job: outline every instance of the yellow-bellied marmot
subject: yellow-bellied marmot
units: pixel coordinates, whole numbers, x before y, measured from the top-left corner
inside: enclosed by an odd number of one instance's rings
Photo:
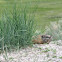
[[[38,36],[33,36],[33,41],[32,39],[33,43],[41,44],[48,43],[48,45],[51,40],[51,36],[49,35],[36,35]]]

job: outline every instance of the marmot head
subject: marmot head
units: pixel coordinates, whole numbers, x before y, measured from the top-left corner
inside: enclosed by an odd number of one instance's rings
[[[51,40],[51,36],[49,35],[42,35],[41,38],[42,38],[42,42],[45,43],[49,43]]]

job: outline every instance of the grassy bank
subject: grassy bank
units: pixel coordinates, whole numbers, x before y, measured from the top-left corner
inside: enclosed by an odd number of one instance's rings
[[[28,22],[29,21],[30,21],[31,17],[30,19],[30,16],[34,15],[34,20],[35,18],[34,24],[36,24],[36,27],[34,27],[35,29],[43,31],[41,32],[43,33],[45,29],[46,24],[47,25],[49,25],[50,21],[57,21],[61,19],[62,17],[62,10],[61,5],[62,7],[62,1],[60,0],[0,0],[0,21],[1,19],[0,24],[1,26],[2,24],[2,28],[0,25],[0,28],[3,30],[0,32],[4,32],[4,34],[3,34],[0,35],[2,39],[3,38],[4,38],[4,37],[5,35],[5,39],[5,42],[9,40],[10,40],[10,39],[9,37],[13,38],[11,37],[14,33],[13,32],[14,30],[17,35],[14,39],[11,39],[11,40],[12,40],[16,39],[14,42],[17,41],[17,38],[18,35],[19,36],[18,34],[19,34],[18,28],[19,30],[20,27],[21,26],[20,21],[19,21],[17,20],[20,20],[20,16],[23,21],[21,21],[23,24],[22,25],[23,27],[20,28],[24,28],[21,30],[23,31],[21,31],[23,35],[24,36],[20,36],[25,38],[24,35],[27,33],[24,34],[25,31],[26,33],[25,29],[29,28],[29,29],[30,31],[28,32],[32,31],[32,28],[30,28],[31,26],[30,27],[26,26],[25,23],[24,18],[25,20],[25,16],[26,16],[24,11],[24,7],[28,7],[26,8],[25,8],[27,15]],[[17,10],[13,7],[15,2],[16,2],[18,11],[15,12],[17,13],[11,13],[15,10]],[[14,26],[13,23],[14,23],[13,19],[16,20]],[[32,22],[29,22],[31,23],[27,22],[29,23],[26,25],[30,25],[30,23],[32,24]],[[2,13],[3,15],[5,12],[5,16],[2,17]],[[11,18],[14,16],[16,18]],[[12,28],[17,28],[15,30]],[[28,38],[30,34],[31,37],[31,35],[30,33],[28,36]],[[15,27],[10,26],[12,25]],[[11,30],[8,29],[9,27],[10,29]],[[6,12],[5,10],[6,8]],[[24,12],[24,16],[23,14]],[[6,25],[7,23],[7,27]],[[19,40],[21,38],[18,39]],[[19,26],[16,26],[17,25]]]

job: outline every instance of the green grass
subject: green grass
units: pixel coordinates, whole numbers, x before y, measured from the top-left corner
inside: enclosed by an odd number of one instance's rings
[[[62,56],[58,57],[61,59],[62,59]]]
[[[22,4],[22,8],[23,7],[27,5],[28,6],[27,9],[28,14],[33,14],[31,15],[35,14],[34,18],[35,16],[35,24],[37,24],[37,25],[36,29],[41,30],[43,32],[45,28],[46,25],[49,25],[50,21],[58,21],[61,17],[62,19],[62,0],[4,0],[0,0],[1,1],[0,4],[0,11],[1,9],[0,13],[0,15],[2,11],[4,8],[8,8],[6,9],[11,10],[13,5],[15,1],[18,1],[16,2],[18,6],[18,8],[20,8]],[[38,27],[39,27],[39,28],[38,29]]]
[[[57,22],[51,22],[49,26],[50,27],[46,27],[46,32],[45,30],[46,34],[53,36],[52,37],[53,42],[54,40],[58,41],[56,40],[62,40],[62,33],[61,35],[62,31],[62,20],[61,20]],[[61,41],[60,41],[56,43],[58,44],[56,45],[61,45]]]
[[[18,9],[17,9],[16,5],[15,5],[10,13],[8,10],[5,10],[3,14],[2,13],[2,18],[0,20],[0,48],[1,46],[4,51],[6,45],[7,46],[9,50],[11,48],[15,48],[18,47],[16,48],[24,47],[28,46],[29,44],[29,46],[32,45],[32,38],[34,31],[34,17],[30,15],[29,14],[29,18],[27,15],[26,8],[22,9],[21,11]]]
[[[44,48],[46,49],[42,51],[42,52],[46,53],[50,51],[48,48]]]

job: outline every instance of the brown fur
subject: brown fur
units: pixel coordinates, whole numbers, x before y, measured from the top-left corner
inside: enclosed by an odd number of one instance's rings
[[[33,36],[33,41],[32,39],[33,43],[39,44],[50,43],[51,39],[51,36],[49,35],[36,35],[38,36]]]

